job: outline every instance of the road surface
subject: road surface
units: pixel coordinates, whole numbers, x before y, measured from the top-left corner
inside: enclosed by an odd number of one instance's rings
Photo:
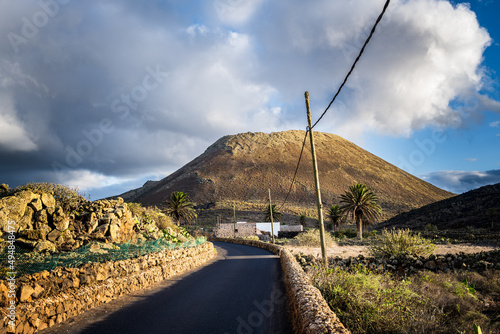
[[[86,322],[84,328],[76,321],[73,326],[69,324],[61,324],[57,330],[48,329],[47,333],[113,334],[140,333],[179,333],[194,334],[198,333],[247,334],[268,333],[283,334],[293,332],[286,311],[286,295],[281,273],[279,257],[267,251],[253,247],[226,243],[214,242],[218,251],[218,260],[199,270],[194,271],[176,282],[153,293],[135,297],[133,302],[92,323]]]

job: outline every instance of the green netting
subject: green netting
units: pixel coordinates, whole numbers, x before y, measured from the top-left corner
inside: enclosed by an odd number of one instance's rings
[[[23,249],[16,245],[14,255],[15,276],[19,277],[23,275],[37,273],[45,270],[49,271],[54,270],[56,266],[71,268],[76,268],[86,263],[93,262],[102,262],[124,260],[140,256],[159,251],[193,247],[205,243],[206,237],[200,237],[183,243],[171,243],[163,239],[133,243],[129,242],[121,244],[113,244],[94,242],[90,243],[71,252],[66,252],[47,254],[41,254]],[[4,279],[9,276],[9,272],[13,272],[10,267],[11,263],[8,259],[9,253],[6,246],[0,253],[0,279]]]

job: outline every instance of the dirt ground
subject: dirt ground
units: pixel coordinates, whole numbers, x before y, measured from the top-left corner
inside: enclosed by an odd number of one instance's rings
[[[465,253],[478,253],[484,251],[491,251],[499,248],[498,247],[478,246],[467,244],[451,244],[449,245],[437,245],[437,248],[434,252],[434,254],[454,254],[462,252]],[[365,256],[369,256],[368,250],[368,246],[332,246],[327,249],[327,253],[328,257],[334,257],[339,256],[343,258],[347,258],[351,256],[357,256],[361,254]],[[295,246],[286,245],[286,247],[294,254],[302,253],[306,255],[311,255],[320,256],[321,252],[320,248],[311,247]]]

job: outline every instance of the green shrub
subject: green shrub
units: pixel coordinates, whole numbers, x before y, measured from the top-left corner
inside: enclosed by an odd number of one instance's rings
[[[407,254],[415,256],[429,256],[435,249],[437,247],[428,240],[420,236],[420,233],[416,234],[408,229],[403,229],[399,230],[393,229],[391,230],[383,230],[380,239],[380,241],[370,246],[369,250],[372,256],[389,258],[392,256],[396,256],[404,254]]]
[[[171,217],[163,213],[156,207],[144,207],[139,203],[127,203],[128,207],[134,217],[139,225],[146,224],[154,223],[161,230],[169,228],[177,231],[178,227],[173,221]]]
[[[319,247],[321,246],[320,237],[320,233],[318,229],[313,229],[306,232],[300,233],[292,240],[291,244],[298,246]],[[334,240],[329,233],[325,232],[325,240],[326,246],[332,246],[336,244]]]
[[[439,231],[438,227],[435,225],[429,223],[424,226],[424,231],[427,232],[434,233],[438,233]]]
[[[347,238],[357,238],[357,232],[356,230],[351,228],[352,229],[343,229],[333,232],[335,237],[340,239]]]

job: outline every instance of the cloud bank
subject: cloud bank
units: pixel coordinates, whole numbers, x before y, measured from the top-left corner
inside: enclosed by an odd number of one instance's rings
[[[223,135],[249,131],[278,131],[293,128],[305,129],[303,93],[310,91],[314,115],[319,115],[346,74],[385,1],[362,0],[316,1],[242,1],[216,0],[212,2],[149,1],[145,4],[130,0],[114,1],[90,1],[43,0],[39,2],[2,1],[0,7],[0,153],[3,182],[53,181],[79,185],[83,190],[117,183],[146,175],[166,175],[198,155],[210,144]],[[479,26],[475,14],[466,6],[439,0],[394,1],[337,104],[318,126],[319,130],[338,133],[349,139],[367,131],[404,136],[428,126],[457,126],[472,114],[485,109],[497,108],[498,103],[480,94],[487,76],[481,65],[484,50],[492,43],[487,31]]]
[[[482,186],[500,183],[500,170],[491,170],[486,172],[472,171],[440,171],[421,176],[423,179],[441,188],[454,193],[460,194],[465,192]]]

